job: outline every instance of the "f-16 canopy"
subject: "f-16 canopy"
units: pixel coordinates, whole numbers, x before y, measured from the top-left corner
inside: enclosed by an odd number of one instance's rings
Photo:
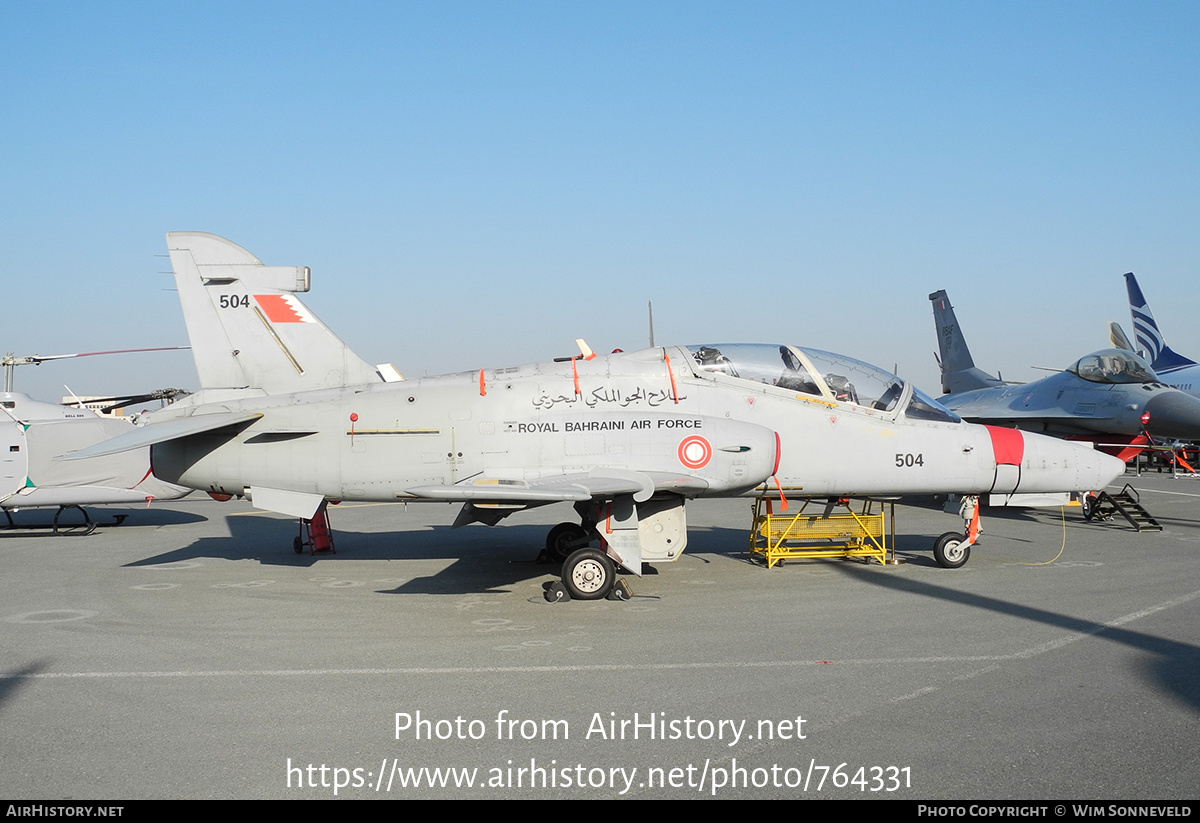
[[[1067,370],[1090,382],[1114,384],[1147,383],[1161,382],[1160,378],[1144,360],[1131,352],[1118,349],[1106,349],[1092,353],[1081,358]]]

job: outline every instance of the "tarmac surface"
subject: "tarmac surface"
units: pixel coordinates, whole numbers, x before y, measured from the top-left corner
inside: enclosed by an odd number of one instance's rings
[[[196,497],[131,512],[127,522],[84,537],[0,531],[0,797],[8,799],[268,798],[852,798],[1056,800],[1195,799],[1200,778],[1200,481],[1127,475],[1165,530],[1138,534],[1123,521],[1090,524],[1075,510],[985,511],[985,536],[963,569],[943,570],[932,560],[931,541],[962,522],[937,510],[897,507],[897,566],[838,560],[797,561],[769,570],[747,562],[748,500],[689,502],[690,545],[683,558],[631,583],[633,601],[545,603],[541,592],[556,568],[533,563],[549,526],[573,514],[565,505],[516,514],[495,528],[449,530],[457,505],[342,505],[331,510],[337,554],[294,554],[295,522],[233,502]],[[52,512],[27,511],[18,522],[47,522]]]

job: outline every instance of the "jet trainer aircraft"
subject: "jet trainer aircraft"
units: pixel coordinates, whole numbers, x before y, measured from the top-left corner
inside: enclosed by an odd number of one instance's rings
[[[1008,384],[976,368],[944,289],[930,294],[938,338],[944,395],[939,401],[968,421],[1012,427],[1077,439],[1086,439],[1120,451],[1119,456],[1129,458],[1150,442],[1146,435],[1170,439],[1193,440],[1200,438],[1200,400],[1165,384],[1150,366],[1130,351],[1109,348],[1084,356],[1065,370],[1029,384]]]
[[[644,561],[675,560],[687,545],[685,502],[691,498],[773,492],[811,497],[1100,489],[1124,469],[1120,462],[1089,448],[1035,435],[968,424],[893,374],[841,355],[787,345],[717,344],[592,355],[583,344],[581,357],[403,381],[390,367],[372,368],[350,351],[295,295],[310,288],[309,268],[266,266],[242,247],[209,233],[171,232],[167,241],[202,391],[147,417],[139,430],[64,459],[150,446],[156,476],[218,495],[245,495],[258,507],[311,520],[331,501],[450,501],[464,504],[455,524],[494,523],[517,511],[558,502],[572,503],[579,518],[551,529],[547,546],[564,554],[563,583],[572,598],[600,599],[613,588],[616,564],[639,575]],[[946,566],[965,563],[970,544],[965,538],[944,549]]]
[[[1167,345],[1133,273],[1124,274],[1129,301],[1135,338],[1141,354],[1150,364],[1163,381],[1193,396],[1200,396],[1200,364],[1176,353]]]

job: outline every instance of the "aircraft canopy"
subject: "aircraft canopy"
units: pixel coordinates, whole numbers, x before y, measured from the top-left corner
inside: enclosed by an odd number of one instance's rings
[[[1148,383],[1161,382],[1159,377],[1145,361],[1131,352],[1118,349],[1106,349],[1084,356],[1067,370],[1090,382],[1113,384]]]
[[[893,413],[905,398],[906,381],[877,367],[843,355],[810,348],[773,344],[711,344],[687,347],[700,374],[719,374],[774,386],[796,393]],[[920,419],[958,422],[961,418],[912,386],[903,414]]]

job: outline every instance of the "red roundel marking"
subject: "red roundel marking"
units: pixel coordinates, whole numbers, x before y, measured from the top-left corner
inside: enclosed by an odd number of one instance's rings
[[[709,442],[702,436],[694,435],[684,439],[680,444],[678,450],[678,457],[684,466],[691,469],[699,469],[705,466],[710,461],[712,454],[712,448]]]

